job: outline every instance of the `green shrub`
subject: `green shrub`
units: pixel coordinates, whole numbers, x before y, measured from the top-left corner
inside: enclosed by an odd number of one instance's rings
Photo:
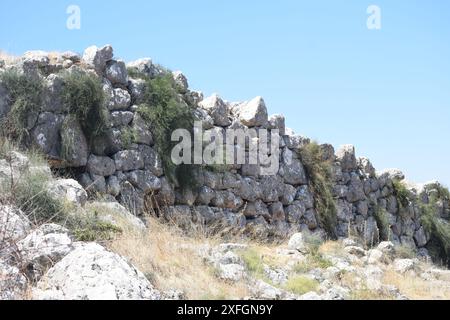
[[[336,238],[337,212],[335,200],[333,196],[333,181],[331,163],[323,159],[323,154],[321,146],[314,142],[313,142],[301,148],[299,154],[306,171],[307,176],[309,181],[309,185],[313,193],[315,209],[318,215],[320,224],[332,238]]]
[[[373,215],[375,219],[379,233],[381,241],[385,241],[389,240],[390,226],[388,214],[386,210],[377,205],[375,205],[373,209]]]
[[[333,266],[333,264],[329,259],[325,258],[322,254],[318,253],[314,253],[307,256],[306,260],[298,263],[294,266],[293,271],[298,274],[301,274],[306,273],[314,269],[326,269],[332,266]]]
[[[168,73],[156,77],[152,79],[143,77],[146,80],[145,103],[138,107],[138,111],[142,118],[148,123],[151,128],[157,150],[161,157],[165,173],[172,183],[178,183],[181,188],[192,188],[197,186],[195,177],[196,171],[201,167],[193,165],[184,165],[176,166],[171,159],[171,154],[173,147],[178,143],[171,141],[172,132],[177,129],[185,129],[192,133],[194,125],[195,118],[192,107],[190,106],[179,97],[179,90],[172,76]]]
[[[449,222],[442,219],[438,216],[438,210],[436,207],[436,200],[427,204],[423,204],[421,207],[421,222],[427,233],[430,237],[427,247],[433,259],[440,262],[444,265],[450,266],[450,226]]]
[[[403,244],[401,245],[395,246],[395,256],[402,259],[412,259],[416,257],[417,256],[416,251],[409,245]]]
[[[122,232],[122,229],[116,226],[111,223],[104,221],[99,218],[98,213],[94,211],[93,213],[88,213],[85,215],[72,215],[67,219],[66,226],[71,230],[77,241],[106,241],[114,239],[115,235]]]
[[[240,252],[240,255],[246,266],[248,271],[254,276],[259,278],[264,277],[264,269],[262,259],[260,255],[256,250],[250,248]]]
[[[63,221],[66,215],[66,210],[64,204],[51,196],[47,190],[46,186],[49,181],[49,177],[47,174],[40,172],[32,172],[24,174],[12,184],[7,183],[2,186],[2,194],[8,198],[12,203],[23,211],[34,223],[38,224],[52,222],[58,222]]]
[[[34,124],[41,109],[44,86],[41,78],[27,76],[13,69],[0,73],[0,81],[7,90],[10,100],[11,108],[7,115],[0,121],[0,134],[10,138],[21,143],[29,144],[29,131]]]
[[[397,199],[401,207],[405,208],[409,206],[410,202],[414,202],[414,200],[412,194],[407,188],[405,184],[401,181],[397,180],[393,180],[393,183],[394,195]]]
[[[126,148],[130,147],[133,143],[135,143],[137,137],[137,133],[134,128],[128,127],[121,130],[121,140],[123,144],[124,147]]]
[[[91,144],[95,137],[105,134],[109,127],[109,115],[106,106],[106,99],[100,79],[96,76],[92,74],[80,71],[68,72],[63,73],[64,84],[61,96],[63,102],[69,113],[75,115],[80,124],[87,139]]]
[[[300,295],[306,294],[306,293],[318,290],[319,284],[316,280],[303,276],[294,276],[290,278],[289,278],[287,282],[284,286],[284,290],[285,289],[295,294]]]

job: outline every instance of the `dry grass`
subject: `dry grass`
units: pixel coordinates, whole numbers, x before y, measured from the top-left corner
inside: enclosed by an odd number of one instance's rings
[[[417,300],[450,300],[450,287],[446,284],[442,282],[434,280],[425,280],[415,275],[404,274],[404,275],[397,273],[392,270],[387,270],[384,275],[383,280],[385,284],[393,285],[398,288],[401,293],[410,299]]]
[[[7,64],[13,64],[17,62],[20,58],[18,57],[1,50],[0,51],[0,60],[2,60]]]
[[[111,250],[130,259],[133,264],[146,275],[149,279],[158,289],[163,290],[177,289],[182,291],[188,299],[238,299],[248,295],[245,283],[231,284],[217,278],[213,269],[205,263],[199,255],[197,250],[203,245],[214,245],[218,243],[215,239],[205,239],[200,234],[199,238],[185,236],[173,226],[164,225],[157,220],[150,218],[148,230],[143,233],[125,229],[122,235],[108,245]]]
[[[325,241],[319,248],[319,253],[327,255],[336,255],[340,256],[344,255],[345,252],[341,242],[335,241]]]

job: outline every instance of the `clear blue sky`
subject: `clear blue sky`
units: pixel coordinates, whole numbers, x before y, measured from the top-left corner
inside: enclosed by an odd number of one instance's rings
[[[336,146],[347,143],[355,144],[358,156],[368,156],[377,168],[397,167],[403,169],[410,180],[421,182],[437,178],[450,185],[450,39],[450,0],[397,0],[235,1],[192,0],[188,1],[120,1],[2,0],[0,14],[0,48],[16,54],[32,49],[81,51],[89,45],[112,44],[118,57],[129,60],[147,56],[170,68],[184,71],[190,81],[191,87],[209,94],[216,92],[229,100],[246,100],[258,95],[265,98],[270,113],[284,113],[287,118],[287,125],[299,133]],[[378,31],[366,29],[367,7],[372,4],[379,5],[382,15],[382,29]],[[71,3],[81,7],[81,30],[68,30],[66,9]]]

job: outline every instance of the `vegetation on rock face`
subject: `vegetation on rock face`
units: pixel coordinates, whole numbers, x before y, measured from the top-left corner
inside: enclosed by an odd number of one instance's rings
[[[109,127],[108,122],[108,111],[105,104],[105,96],[100,79],[95,75],[79,71],[67,72],[63,74],[64,84],[61,95],[63,102],[69,113],[75,115],[81,126],[88,141],[91,142],[93,138],[103,135]]]
[[[48,191],[53,179],[48,168],[44,169],[47,165],[45,160],[39,153],[32,151],[28,151],[27,157],[33,170],[21,172],[20,178],[12,176],[11,179],[3,180],[0,184],[0,204],[11,204],[23,211],[24,213],[34,225],[39,225],[47,223],[56,223],[65,226],[70,230],[77,240],[82,241],[109,240],[117,233],[122,231],[115,226],[99,219],[95,211],[86,211],[75,208],[54,196]],[[0,159],[4,158],[9,152],[17,150],[16,146],[8,140],[4,138],[0,138]]]
[[[388,214],[386,210],[377,205],[376,204],[373,208],[373,216],[375,219],[379,232],[380,240],[385,241],[389,240],[390,232],[390,226]]]
[[[319,283],[315,280],[311,278],[304,276],[295,276],[290,278],[284,286],[285,289],[295,294],[300,295],[307,294],[305,293],[316,291],[319,287]]]
[[[433,191],[427,204],[422,204],[420,208],[421,210],[421,222],[430,239],[427,248],[434,259],[445,265],[450,266],[450,225],[449,221],[443,219],[439,214],[442,210],[439,208],[444,202],[449,203],[450,197],[448,189],[445,188],[439,185]]]
[[[421,213],[421,222],[429,239],[429,241],[426,247],[434,260],[445,265],[450,265],[450,226],[449,222],[441,217],[439,213],[442,211],[442,205],[445,203],[450,203],[450,195],[449,190],[438,184],[428,186],[429,190],[424,191],[429,194],[427,203],[419,202],[412,192],[410,192],[404,183],[397,180],[393,180],[394,195],[397,199],[401,210],[407,208],[411,205],[418,206]]]
[[[321,225],[331,237],[335,238],[336,236],[337,215],[336,204],[333,195],[333,181],[331,163],[323,159],[323,153],[321,147],[317,143],[313,142],[302,147],[299,153],[307,174],[309,181],[309,185],[313,193],[314,201],[314,205]]]
[[[409,204],[415,201],[416,200],[412,198],[412,194],[411,193],[403,182],[398,180],[393,180],[392,183],[393,183],[394,195],[397,199],[401,208],[405,208],[409,206]]]
[[[41,79],[33,77],[20,73],[17,70],[11,69],[0,73],[0,81],[8,92],[11,108],[7,114],[0,122],[1,135],[23,143],[29,143],[29,131],[34,124],[40,111],[42,103],[42,96],[44,87]]]
[[[199,166],[183,164],[178,166],[173,163],[171,159],[171,153],[173,148],[178,142],[171,142],[171,134],[177,129],[185,129],[192,133],[195,119],[193,108],[186,103],[179,95],[179,89],[171,74],[165,73],[152,78],[141,76],[146,82],[145,98],[144,99],[145,103],[139,106],[138,112],[151,128],[157,150],[162,159],[165,173],[171,182],[177,184],[181,187],[196,187],[195,171],[199,170]]]

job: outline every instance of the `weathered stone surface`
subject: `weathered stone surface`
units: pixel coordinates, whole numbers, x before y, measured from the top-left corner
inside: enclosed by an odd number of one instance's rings
[[[126,110],[130,108],[131,104],[131,96],[128,92],[127,90],[116,88],[117,89],[113,89],[110,93],[109,99],[108,108],[111,111],[122,110]]]
[[[400,181],[405,179],[405,175],[404,174],[401,170],[393,168],[389,169],[386,169],[378,173],[377,174],[380,179],[399,180],[401,180]]]
[[[282,160],[281,165],[279,171],[280,176],[284,179],[285,183],[293,185],[300,185],[307,184],[307,180],[305,170],[302,163],[300,161],[293,153],[290,149],[286,148],[282,154]]]
[[[67,202],[74,205],[79,206],[84,206],[86,202],[88,197],[86,192],[78,182],[72,179],[57,179],[59,180],[54,180],[47,184],[47,190],[51,196],[60,201]]]
[[[199,103],[199,106],[207,111],[213,120],[215,125],[220,126],[227,126],[231,124],[228,116],[229,110],[228,112],[228,107],[224,101],[216,94],[215,94],[205,99]]]
[[[24,274],[15,266],[11,266],[0,258],[0,300],[17,300],[24,299],[26,294],[27,287],[27,280]]]
[[[63,152],[62,156],[66,163],[65,166],[76,167],[81,167],[86,166],[87,162],[89,149],[86,138],[84,134],[81,126],[78,120],[73,116],[67,116],[64,120],[61,131],[61,144]]]
[[[407,271],[414,270],[415,266],[415,264],[414,260],[410,259],[396,259],[393,265],[395,270],[400,273],[406,273]]]
[[[29,220],[27,216],[20,210],[11,206],[0,205],[0,224],[1,228],[0,237],[0,243],[5,243],[9,242],[13,243],[25,237],[31,229],[31,225]]]
[[[279,130],[279,134],[280,136],[284,136],[285,134],[285,117],[282,115],[277,114],[269,117],[269,123],[268,128],[271,129],[277,129]]]
[[[131,62],[127,63],[127,68],[150,77],[150,78],[154,78],[157,74],[158,75],[162,73],[162,71],[159,67],[152,63],[152,60],[148,58],[144,58]]]
[[[163,170],[161,157],[159,155],[152,147],[145,145],[140,145],[138,149],[141,154],[143,157],[145,170],[148,170],[158,177],[162,176],[164,172]]]
[[[286,218],[288,222],[295,225],[299,223],[301,218],[303,217],[306,212],[306,208],[304,204],[302,202],[296,201],[293,204],[285,208]]]
[[[115,111],[111,113],[111,120],[112,126],[117,127],[122,127],[127,125],[130,124],[134,117],[133,113],[129,111]]]
[[[43,102],[42,110],[45,111],[57,113],[62,113],[65,109],[63,105],[61,96],[64,85],[64,80],[62,76],[57,74],[51,74],[44,80],[45,89],[43,98]]]
[[[35,280],[39,279],[47,269],[68,254],[73,248],[72,241],[68,235],[68,230],[58,225],[52,224],[46,224],[31,233],[25,238],[17,243],[17,247],[20,254],[20,262],[22,266],[27,272],[28,277]]]
[[[105,73],[108,80],[114,85],[118,85],[127,86],[128,82],[128,79],[126,67],[124,62],[122,61],[109,61],[107,64]]]
[[[58,115],[48,112],[44,112],[39,115],[37,123],[31,133],[34,143],[46,154],[54,156],[58,156],[58,149],[60,149],[61,142],[59,136],[59,132],[61,128],[63,121],[63,116]]]
[[[150,146],[153,145],[153,137],[148,124],[144,121],[140,115],[136,112],[133,119],[132,126],[134,137],[135,142],[139,144],[142,144]]]
[[[48,53],[44,51],[38,50],[34,51],[27,51],[23,56],[23,62],[24,66],[28,67],[32,67],[41,68],[48,66],[49,62]]]
[[[166,219],[168,221],[175,224],[180,227],[187,229],[191,227],[193,222],[193,218],[190,206],[184,205],[176,205],[178,206],[173,206],[165,209],[163,212]]]
[[[131,183],[137,188],[141,190],[145,193],[158,190],[161,188],[161,183],[160,179],[148,171],[142,170],[135,170],[137,171],[132,171],[127,173],[126,175],[128,179],[129,182]]]
[[[337,161],[341,163],[342,170],[345,171],[351,171],[356,169],[357,167],[357,163],[355,155],[355,149],[353,145],[343,145],[337,150],[336,155]]]
[[[121,171],[126,171],[139,170],[144,168],[144,160],[142,156],[138,151],[134,150],[125,150],[117,153],[113,156],[114,162],[115,160],[116,170]]]
[[[286,217],[285,216],[283,205],[281,202],[273,202],[269,207],[269,211],[272,219],[278,221],[284,221]]]
[[[96,156],[92,154],[90,156],[88,160],[86,170],[92,174],[99,175],[104,177],[113,175],[116,170],[115,161],[108,157],[104,157]]]
[[[99,245],[94,243],[76,245],[75,249],[50,269],[43,279],[38,283],[37,288],[33,293],[35,299],[76,300],[157,300],[161,298],[161,294],[156,290],[153,287],[143,274],[134,267],[126,262],[122,257],[108,251]]]
[[[292,235],[288,243],[288,248],[292,250],[296,250],[302,253],[307,253],[310,251],[309,250],[306,243],[305,243],[303,234],[301,233],[294,233],[296,234]]]
[[[364,157],[361,157],[357,159],[358,167],[367,178],[375,177],[376,173],[375,169],[369,159]]]
[[[188,81],[185,75],[180,71],[174,71],[172,73],[174,80],[181,92],[182,93],[186,93],[188,90],[189,84],[188,86]]]
[[[257,97],[252,100],[246,103],[240,105],[237,110],[237,113],[241,122],[245,125],[249,127],[267,126],[268,122],[268,118],[267,109],[264,101],[262,97]]]
[[[101,48],[97,48],[96,46],[92,46],[86,49],[84,52],[82,59],[85,64],[95,69],[98,74],[102,74],[106,66],[106,63],[112,59],[113,55],[113,48],[108,45]]]
[[[426,245],[428,243],[428,239],[427,235],[423,226],[421,226],[414,234],[414,240],[415,240],[418,247],[422,247]]]
[[[255,202],[249,202],[244,205],[244,207],[243,212],[246,217],[250,218],[254,218],[258,216],[269,217],[270,217],[270,214],[267,206],[264,202],[260,200],[256,200]]]

